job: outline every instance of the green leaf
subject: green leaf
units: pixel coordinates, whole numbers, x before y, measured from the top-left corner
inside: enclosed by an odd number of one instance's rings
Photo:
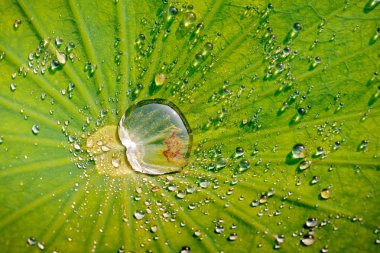
[[[185,252],[189,248],[194,252],[266,252],[274,250],[316,252],[377,252],[380,243],[379,186],[380,111],[379,106],[380,7],[376,0],[364,1],[276,1],[271,4],[258,1],[223,0],[178,2],[174,1],[83,1],[63,0],[51,1],[5,0],[0,2],[0,201],[0,252],[26,252],[42,250],[64,252],[113,252],[120,250],[139,252]],[[188,164],[180,173],[152,176],[135,172],[124,159],[122,167],[129,173],[104,173],[88,145],[88,139],[103,140],[102,132],[115,130],[121,117],[130,106],[142,100],[156,98],[165,99],[175,104],[185,116],[192,130],[193,145]],[[110,159],[116,153],[126,159],[116,136],[110,153],[101,154],[106,170],[112,170]],[[297,143],[304,144],[307,153],[305,159],[292,156],[292,148]],[[245,150],[243,155],[235,153],[237,148]],[[321,146],[324,152],[316,153]]]

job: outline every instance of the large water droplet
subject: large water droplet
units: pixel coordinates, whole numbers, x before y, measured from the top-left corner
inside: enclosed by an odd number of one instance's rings
[[[178,108],[172,103],[159,99],[152,100],[144,100],[130,107],[126,112],[122,118],[119,125],[119,137],[122,143],[127,149],[126,153],[128,161],[134,170],[143,173],[156,175],[180,171],[186,165],[191,146],[191,131],[185,118]]]

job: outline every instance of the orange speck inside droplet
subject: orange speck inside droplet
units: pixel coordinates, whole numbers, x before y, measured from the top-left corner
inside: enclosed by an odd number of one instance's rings
[[[169,138],[164,141],[165,146],[168,148],[163,151],[163,155],[167,158],[168,161],[176,164],[179,166],[184,166],[185,162],[183,154],[183,145],[181,139],[177,134],[177,130],[173,130],[169,137]]]

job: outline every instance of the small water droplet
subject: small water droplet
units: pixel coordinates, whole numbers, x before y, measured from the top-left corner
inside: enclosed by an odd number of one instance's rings
[[[362,140],[358,148],[360,150],[366,150],[368,147],[369,141],[367,140]]]
[[[40,132],[40,130],[39,126],[35,124],[35,125],[32,126],[32,132],[35,136],[36,135]]]
[[[194,12],[188,11],[190,12],[186,12],[183,17],[183,24],[185,28],[187,28],[194,24],[196,20],[196,14]]]
[[[140,211],[138,211],[133,214],[133,215],[136,220],[140,220],[144,218],[145,216],[144,212]]]
[[[237,233],[231,233],[228,238],[229,241],[233,241],[237,240],[238,236]]]
[[[250,164],[248,160],[244,159],[242,159],[239,164],[237,168],[236,172],[241,173],[246,171],[250,168]]]
[[[191,253],[191,248],[188,246],[183,246],[181,249],[180,253]]]
[[[237,147],[235,151],[235,155],[234,156],[235,158],[240,157],[244,155],[244,149],[241,147]]]
[[[305,170],[309,168],[312,162],[308,160],[305,160],[301,161],[298,167],[301,171]]]
[[[60,62],[58,60],[54,59],[55,60],[52,60],[50,65],[50,69],[53,71],[57,70],[60,66]]]
[[[38,242],[37,245],[37,246],[42,252],[45,248],[45,247],[43,243],[42,242]]]
[[[315,154],[316,157],[318,157],[324,154],[324,148],[322,147],[317,147]]]
[[[178,14],[178,9],[176,7],[172,6],[169,8],[169,14],[172,16],[174,16]]]
[[[150,230],[152,233],[156,233],[158,230],[158,226],[156,225],[152,225],[154,226],[151,226]]]
[[[318,56],[316,56],[313,61],[310,67],[310,69],[314,69],[315,68],[321,63],[322,59]]]
[[[11,83],[10,88],[10,89],[13,93],[15,91],[17,87],[16,83]]]
[[[63,39],[60,37],[56,37],[55,41],[55,45],[59,48],[63,43]]]
[[[4,51],[0,51],[0,61],[2,61],[5,57],[6,55]]]
[[[157,73],[159,74],[156,74],[155,78],[155,82],[156,86],[161,86],[166,82],[167,78],[165,75],[166,74],[161,73]]]
[[[23,22],[19,19],[16,19],[13,25],[15,31],[16,30],[20,27],[20,26],[22,23]]]
[[[31,246],[35,245],[37,241],[36,240],[34,237],[29,237],[26,242],[27,244],[27,245]]]
[[[285,235],[275,235],[275,239],[277,244],[281,244],[285,242]]]
[[[119,157],[113,157],[111,161],[112,165],[114,168],[118,168],[120,166],[121,160]]]
[[[326,245],[321,249],[321,253],[328,253],[329,250],[328,245]]]
[[[76,46],[73,42],[69,42],[67,45],[66,49],[67,53],[71,53],[75,48]]]
[[[194,237],[200,237],[202,234],[200,230],[198,230],[194,231],[194,235],[193,233]]]
[[[331,195],[331,193],[329,189],[326,188],[324,189],[320,192],[320,197],[325,200],[329,199]]]
[[[301,240],[301,243],[305,246],[309,246],[313,245],[315,240],[314,241],[314,236],[312,235],[308,234],[304,236],[303,236]]]
[[[218,234],[220,234],[224,232],[224,227],[220,225],[217,225],[215,228],[214,232]]]
[[[311,184],[315,184],[319,182],[319,178],[317,176],[313,176],[312,181],[311,179]]]
[[[310,218],[305,222],[305,226],[308,228],[311,228],[316,226],[318,222],[317,218],[312,217]]]
[[[293,146],[292,150],[292,154],[293,158],[300,159],[301,157],[301,159],[306,157],[307,153],[306,148],[303,144],[297,144]]]

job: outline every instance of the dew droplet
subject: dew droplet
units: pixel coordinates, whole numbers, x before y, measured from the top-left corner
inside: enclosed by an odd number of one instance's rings
[[[329,199],[331,195],[331,193],[329,189],[325,188],[326,189],[322,189],[322,191],[320,193],[320,197],[325,200]]]
[[[67,45],[66,49],[67,53],[71,53],[75,48],[76,46],[73,42],[69,42]]]
[[[178,9],[177,8],[172,6],[172,7],[169,8],[169,13],[171,16],[175,16],[178,12]]]
[[[134,170],[142,173],[151,174],[162,174],[180,171],[186,165],[191,146],[191,130],[184,116],[174,104],[164,100],[156,99],[152,100],[144,100],[130,107],[122,117],[119,126],[119,137],[122,143],[126,148],[127,159]]]
[[[0,61],[2,61],[5,57],[6,55],[4,51],[0,51]]]
[[[53,72],[54,71],[60,67],[60,62],[57,60],[55,59],[51,61],[50,68]]]
[[[11,83],[10,88],[10,89],[13,93],[15,91],[17,87],[16,83]]]
[[[360,150],[366,150],[368,147],[369,141],[367,140],[362,140],[358,148]]]
[[[322,147],[317,147],[315,154],[315,156],[319,157],[320,156],[324,154],[324,148]]]
[[[191,253],[191,248],[188,246],[183,246],[181,249],[180,253]]]
[[[228,238],[229,241],[233,241],[237,240],[238,236],[236,233],[231,233]]]
[[[316,56],[313,61],[311,67],[311,69],[313,69],[317,67],[321,62],[322,61],[320,57],[318,56]]]
[[[20,27],[20,26],[22,23],[23,22],[19,19],[16,19],[13,25],[15,31],[16,30]]]
[[[241,147],[237,147],[235,151],[235,155],[234,156],[235,158],[240,157],[244,155],[244,149]]]
[[[306,149],[306,147],[302,144],[297,144],[293,146],[292,150],[292,154],[293,158],[299,159],[300,158],[305,158],[307,154]]]
[[[305,223],[305,225],[307,228],[311,228],[316,226],[318,221],[317,218],[312,217],[308,219]]]
[[[133,215],[136,220],[140,220],[144,218],[145,216],[144,212],[140,211],[138,211],[133,214]]]
[[[111,161],[112,165],[114,168],[118,168],[120,166],[121,160],[119,157],[113,157]]]
[[[237,168],[236,172],[241,173],[246,171],[250,168],[250,164],[248,160],[244,159],[242,159],[239,164]]]
[[[314,236],[309,234],[308,234],[304,236],[303,236],[301,240],[301,243],[305,246],[312,246],[310,245],[314,244]]]
[[[305,170],[309,168],[312,162],[308,160],[305,160],[301,161],[298,167],[301,171]]]
[[[45,248],[45,247],[43,243],[42,242],[38,242],[37,245],[37,246],[42,252]]]
[[[185,28],[187,28],[194,24],[196,20],[196,15],[195,13],[190,11],[191,12],[186,12],[183,17],[183,24]]]
[[[59,48],[63,43],[63,39],[60,37],[56,37],[55,41],[55,45]]]
[[[285,242],[285,236],[283,235],[275,235],[275,239],[277,244],[281,244]]]
[[[319,178],[317,176],[313,176],[312,181],[311,179],[311,184],[315,184],[319,182]]]
[[[38,134],[40,130],[39,126],[35,124],[35,125],[32,126],[32,132],[35,136],[36,135]]]
[[[28,244],[26,245],[32,246],[36,244],[36,239],[33,237],[29,237],[26,242]]]
[[[218,234],[220,234],[224,232],[224,227],[220,225],[217,225],[215,228],[214,232]]]
[[[293,26],[293,31],[298,32],[300,32],[302,29],[302,25],[299,23],[295,23]]]
[[[161,86],[166,82],[167,78],[165,75],[166,74],[161,73],[157,73],[159,74],[156,74],[155,79],[155,83],[157,86]]]
[[[152,233],[156,233],[158,230],[158,226],[156,225],[152,225],[150,229],[150,230]]]

